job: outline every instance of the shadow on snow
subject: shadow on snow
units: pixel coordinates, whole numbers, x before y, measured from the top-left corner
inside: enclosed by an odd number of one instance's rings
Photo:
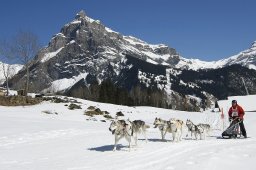
[[[150,139],[148,139],[148,141],[153,142],[170,142],[172,140],[168,140],[164,139],[165,140],[152,138]],[[145,141],[145,139],[137,139],[140,141]]]
[[[103,145],[105,146],[101,146],[93,148],[89,148],[88,150],[93,151],[104,152],[109,151],[113,151],[114,145]],[[121,150],[123,148],[127,148],[127,146],[124,146],[120,144],[119,143],[116,147],[116,150]]]
[[[114,145],[106,145],[97,147],[91,148],[90,148],[87,150],[93,151],[104,152],[109,151],[113,151]],[[148,139],[148,141],[153,142],[167,142],[171,140],[169,140],[153,139]],[[116,146],[116,150],[123,150],[123,148],[128,148],[128,146],[124,146],[124,145],[119,144]],[[145,139],[137,139],[140,141],[145,141]]]

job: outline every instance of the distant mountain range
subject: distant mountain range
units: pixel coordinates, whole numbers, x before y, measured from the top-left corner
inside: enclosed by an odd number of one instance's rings
[[[248,68],[256,70],[256,41],[254,41],[249,49],[243,51],[238,54],[225,59],[220,60],[216,61],[209,62],[201,61],[197,59],[188,59],[182,58],[178,64],[177,63],[176,68],[182,68],[195,70],[202,69],[213,69],[220,68],[231,65],[236,64],[240,64],[240,65],[248,67]]]
[[[52,37],[47,47],[43,48],[30,63],[30,82],[31,80],[30,90],[36,92],[57,92],[72,96],[80,97],[98,101],[117,103],[121,100],[126,104],[131,105],[152,105],[152,106],[190,110],[197,109],[203,105],[208,106],[214,102],[217,98],[224,98],[230,94],[239,95],[244,94],[244,87],[241,83],[242,76],[251,93],[256,93],[256,70],[256,43],[255,41],[249,49],[229,58],[212,62],[207,62],[196,59],[187,59],[182,57],[175,49],[163,44],[153,45],[131,36],[125,36],[106,27],[98,20],[94,20],[86,16],[85,12],[81,11],[76,16],[74,20],[62,27],[60,32]],[[10,82],[12,87],[16,89],[22,88],[25,80],[25,71],[20,69],[20,72],[14,76]]]

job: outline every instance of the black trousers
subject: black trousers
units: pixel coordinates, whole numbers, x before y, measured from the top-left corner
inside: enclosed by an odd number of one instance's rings
[[[243,121],[242,120],[239,124],[241,132],[244,137],[247,137],[246,129],[245,129]]]

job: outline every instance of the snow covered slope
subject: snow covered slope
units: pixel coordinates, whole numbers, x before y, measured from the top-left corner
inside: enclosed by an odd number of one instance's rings
[[[224,110],[224,112],[228,112],[228,110],[231,106],[232,99],[233,100],[237,100],[238,104],[242,106],[244,110],[245,111],[249,112],[254,111],[254,112],[256,111],[256,107],[255,103],[256,99],[256,95],[249,95],[247,96],[231,96],[227,98],[229,99],[225,100],[222,100],[218,101],[219,108],[220,108]]]
[[[204,61],[197,59],[189,59],[181,57],[180,56],[180,60],[176,66],[177,68],[186,69],[196,70],[201,69],[212,69],[221,68],[229,65],[238,64],[245,66],[251,69],[255,69],[256,71],[256,41],[254,42],[253,42],[250,48],[243,51],[233,56],[223,59],[216,61],[212,61],[210,62]]]
[[[247,169],[254,167],[256,156],[256,141],[254,137],[256,136],[255,123],[256,119],[255,112],[247,112],[245,118],[245,124],[248,135],[252,138],[244,139],[234,139],[228,140],[218,139],[222,131],[222,124],[220,120],[220,113],[207,111],[203,113],[192,113],[149,107],[130,107],[79,100],[81,102],[82,110],[69,111],[63,103],[56,104],[45,102],[36,106],[16,107],[6,107],[0,106],[0,169],[7,170],[26,170],[30,169],[45,170],[76,170],[97,169],[116,170],[120,169],[127,170],[145,169],[150,170],[201,170],[230,169],[234,170]],[[116,152],[112,152],[113,146],[114,138],[108,130],[110,122],[101,122],[102,117],[90,118],[84,115],[83,112],[89,106],[96,106],[103,110],[108,110],[113,117],[117,111],[122,111],[129,120],[142,119],[151,127],[148,131],[148,143],[144,141],[143,137],[139,137],[138,147],[134,146],[129,153],[126,140],[121,140]],[[186,138],[184,132],[183,139],[180,143],[174,143],[170,142],[171,136],[167,134],[167,143],[160,140],[160,133],[158,129],[154,129],[152,124],[155,117],[160,117],[166,119],[174,117],[184,121],[188,118],[197,123],[210,123],[214,129],[206,140],[192,140],[190,137]],[[59,113],[58,115],[41,113],[46,110]]]
[[[17,73],[18,73],[18,71],[22,69],[23,65],[17,64],[13,64],[12,66],[11,64],[11,68],[10,71],[11,69],[10,74],[11,72],[10,77],[11,77]],[[4,83],[5,80],[4,75],[3,68],[3,64],[5,64],[5,68],[6,68],[10,65],[1,62],[0,60],[0,86],[3,82]]]

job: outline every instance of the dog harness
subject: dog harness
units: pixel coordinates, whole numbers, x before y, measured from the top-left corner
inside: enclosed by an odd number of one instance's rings
[[[190,123],[192,124],[187,124],[189,130],[191,131],[195,131],[196,129],[196,125],[194,125],[191,121]]]

